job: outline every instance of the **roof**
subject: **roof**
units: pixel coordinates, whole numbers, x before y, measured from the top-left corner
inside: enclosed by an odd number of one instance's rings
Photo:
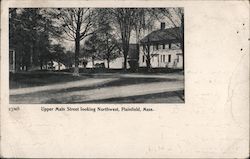
[[[173,27],[175,28],[160,29],[152,32],[146,36],[141,40],[141,43],[153,43],[166,42],[175,41],[179,41],[177,37],[179,37],[180,33],[180,27]]]

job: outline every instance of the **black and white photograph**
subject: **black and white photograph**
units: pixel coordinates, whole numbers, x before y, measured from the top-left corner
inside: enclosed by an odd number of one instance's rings
[[[184,92],[184,8],[9,8],[9,79],[10,97],[9,99],[11,104],[52,104],[97,103],[184,103],[185,99]]]
[[[1,31],[1,42],[0,70],[1,74],[0,91],[0,125],[1,143],[0,154],[1,158],[205,158],[249,158],[249,43],[250,27],[249,18],[250,4],[248,0],[214,1],[210,0],[53,0],[1,0]]]

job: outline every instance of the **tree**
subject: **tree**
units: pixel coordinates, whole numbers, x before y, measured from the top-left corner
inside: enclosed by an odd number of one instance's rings
[[[151,14],[155,14],[155,10],[150,8],[136,8],[136,11],[134,17],[135,19],[133,25],[133,29],[135,30],[136,38],[137,50],[139,51],[141,36],[142,38],[142,31],[148,30],[151,29],[154,24],[154,21],[157,19],[153,16],[151,16]],[[143,52],[146,58],[146,62],[147,70],[149,71],[151,67],[151,63],[150,62],[151,58],[150,54],[150,45],[148,44],[144,46]],[[148,40],[149,42],[149,39]]]
[[[94,61],[97,57],[97,59],[106,60],[107,62],[107,68],[110,68],[110,62],[120,56],[120,52],[117,40],[115,38],[112,33],[113,30],[111,26],[107,23],[102,23],[102,27],[99,31],[92,35],[89,39],[85,41],[85,44],[83,48],[84,51],[86,56],[83,57],[87,58],[91,57],[92,59],[93,67],[94,65]]]
[[[22,9],[12,8],[9,10],[10,26],[10,30],[9,34],[10,38],[9,45],[10,43],[10,48],[14,49],[16,53],[16,58],[17,68],[21,68],[26,70],[26,71],[40,65],[41,69],[44,63],[46,63],[47,58],[49,54],[49,50],[51,43],[50,39],[55,32],[60,33],[52,23],[51,19],[46,15],[45,9],[37,8],[26,8]]]
[[[90,36],[89,39],[86,40],[84,46],[83,48],[82,46],[81,53],[82,51],[81,57],[85,59],[85,60],[91,58],[92,62],[92,64],[93,68],[95,64],[94,62],[96,58],[99,58],[98,45],[96,44],[100,43],[99,39],[98,39],[96,34],[94,34]]]
[[[68,9],[64,8],[62,9],[58,9],[54,10],[55,15],[58,19],[60,21],[59,23],[62,27],[63,33],[64,31],[65,39],[66,39],[70,41],[74,41],[75,45],[75,66],[73,75],[78,76],[79,76],[79,63],[80,45],[80,41],[93,34],[96,30],[94,29],[96,13],[94,9],[86,8],[72,8]]]
[[[74,52],[69,50],[68,50],[65,52],[65,56],[63,58],[63,62],[67,68],[71,68],[74,62]]]
[[[151,55],[152,53],[150,51],[150,45],[149,41],[150,41],[148,36],[148,42],[145,46],[144,44],[143,51],[143,52],[146,58],[146,62],[147,70],[149,71],[151,67]]]
[[[124,61],[124,66],[123,66],[126,71],[127,67],[127,59],[129,48],[130,39],[131,33],[135,19],[134,17],[136,13],[136,9],[134,8],[114,8],[112,9],[108,9],[108,11],[109,15],[113,17],[113,19],[112,17],[114,23],[118,24],[118,26],[121,38],[122,44],[121,42],[122,46]]]
[[[119,49],[118,42],[112,33],[113,30],[109,23],[102,23],[102,27],[101,31],[97,33],[97,42],[99,43],[96,43],[99,54],[98,56],[105,60],[107,60],[107,67],[110,68],[110,61],[114,60],[115,59],[119,56]]]
[[[59,44],[54,44],[56,45],[52,45],[52,49],[51,51],[52,55],[52,59],[50,60],[55,60],[58,64],[59,68],[58,66],[59,71],[60,69],[61,62],[62,64],[66,55],[65,52],[65,48]]]
[[[109,34],[107,33],[103,35],[103,39],[101,40],[103,40],[100,44],[99,49],[101,54],[99,56],[103,57],[101,58],[107,60],[107,67],[110,68],[110,61],[114,60],[115,59],[119,56],[119,51],[117,41]]]

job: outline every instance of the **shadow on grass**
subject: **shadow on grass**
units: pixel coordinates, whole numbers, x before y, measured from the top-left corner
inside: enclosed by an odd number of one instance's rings
[[[26,73],[14,73],[16,74],[10,73],[9,80],[10,81],[9,85],[10,89],[17,88],[23,88],[27,87],[40,86],[58,83],[68,82],[80,80],[88,78],[84,76],[73,76],[70,74],[55,73],[43,72],[28,72]]]
[[[22,88],[38,86],[42,86],[47,85],[61,83],[74,81],[91,78],[118,78],[119,74],[126,73],[130,73],[128,72],[122,72],[122,70],[111,70],[105,74],[105,71],[101,72],[96,70],[93,72],[86,72],[81,74],[81,76],[74,76],[68,72],[50,72],[42,71],[24,72],[10,73],[9,76],[9,88],[11,89]],[[144,79],[141,79],[135,78],[138,79],[138,83]],[[155,72],[154,75],[158,74],[159,73]],[[144,74],[149,74],[147,73],[141,73]]]
[[[117,78],[117,80],[112,81],[105,83],[101,83],[94,86],[75,87],[74,87],[63,89],[57,90],[47,91],[47,93],[56,93],[69,92],[80,91],[84,90],[99,89],[109,87],[114,87],[125,86],[137,84],[151,83],[155,82],[159,82],[176,81],[173,79],[169,79],[151,78]]]
[[[171,79],[155,78],[117,78],[117,80],[111,81],[106,83],[102,83],[92,86],[74,87],[62,89],[51,90],[41,91],[34,93],[30,93],[19,95],[12,95],[11,98],[20,97],[26,98],[28,96],[42,96],[40,97],[51,95],[49,94],[54,95],[58,94],[59,95],[62,93],[68,93],[77,91],[81,91],[88,90],[105,88],[110,87],[129,86],[127,85],[141,84],[159,82],[166,82],[175,81],[175,79]]]
[[[184,97],[184,90],[180,90],[182,91],[176,91],[159,93],[149,94],[133,96],[125,97],[112,98],[100,100],[83,101],[77,102],[69,102],[72,103],[82,103],[89,104],[93,103],[98,104],[104,103],[106,104],[125,103],[184,103],[185,101],[183,97]]]

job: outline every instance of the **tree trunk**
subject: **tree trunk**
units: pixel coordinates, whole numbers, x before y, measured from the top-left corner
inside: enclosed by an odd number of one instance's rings
[[[146,62],[147,68],[148,73],[149,72],[151,67],[150,68],[151,64],[150,60],[150,56],[151,55],[147,54]]]
[[[32,69],[33,63],[33,47],[34,47],[31,43],[30,50],[30,69]]]
[[[137,50],[137,54],[138,54],[140,58],[140,30],[137,26],[136,31],[136,43],[137,47],[136,45]],[[139,62],[137,59],[137,64],[135,65],[140,65],[139,64]],[[136,66],[137,67],[133,69],[138,70],[138,67]]]
[[[58,62],[58,69],[60,72],[60,62]]]
[[[147,71],[149,72],[151,67],[151,63],[150,59],[151,61],[150,54],[150,44],[147,45],[148,50],[147,48],[146,61]]]
[[[123,69],[126,70],[127,68],[127,57],[128,51],[126,51],[126,54],[124,51],[124,60]]]
[[[107,62],[107,67],[109,70],[110,66],[110,61],[108,57]]]
[[[94,57],[92,57],[92,69],[94,69],[94,64],[95,66],[94,61]]]
[[[40,70],[43,70],[43,63],[44,61],[42,57],[40,55]]]
[[[75,76],[79,76],[79,58],[80,44],[80,33],[78,33],[76,34],[75,45],[75,66],[73,75]]]
[[[123,52],[124,60],[123,69],[126,70],[127,68],[127,58],[129,50],[129,42],[127,42],[123,44]]]
[[[54,70],[54,64],[52,59],[50,59],[51,65],[51,70]]]
[[[44,63],[40,62],[40,70],[43,70],[43,64]]]

